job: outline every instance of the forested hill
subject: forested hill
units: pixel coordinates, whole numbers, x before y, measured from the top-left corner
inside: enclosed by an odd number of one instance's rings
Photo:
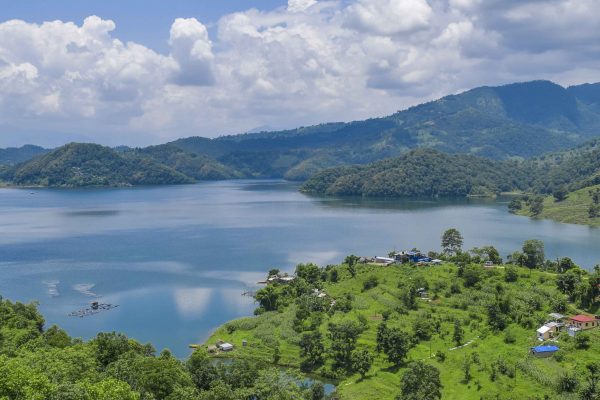
[[[583,146],[564,152],[553,153],[529,160],[521,161],[485,159],[467,155],[450,155],[430,149],[418,149],[398,157],[360,166],[342,166],[323,170],[304,183],[301,190],[307,193],[334,195],[344,195],[374,197],[441,197],[492,194],[509,191],[523,191],[539,193],[551,193],[558,190],[570,191],[600,184],[600,140],[594,140]]]
[[[450,155],[430,149],[418,149],[396,158],[380,161],[364,166],[349,166],[333,168],[322,171],[304,183],[300,190],[307,193],[334,195],[377,197],[448,197],[474,195],[489,195],[494,193],[525,189],[526,171],[518,161],[497,161],[466,155]]]
[[[481,87],[407,109],[386,117],[348,123],[333,123],[276,132],[264,132],[222,137],[214,140],[197,137],[177,140],[172,144],[187,151],[210,156],[251,176],[264,177],[284,177],[290,179],[304,179],[326,167],[353,164],[363,164],[399,155],[415,148],[426,147],[449,153],[464,153],[494,159],[504,159],[513,157],[528,158],[573,147],[592,138],[600,133],[600,84],[589,84],[565,88],[548,81],[534,81],[497,87]]]
[[[0,165],[12,165],[27,161],[39,155],[49,152],[50,150],[37,146],[31,145],[27,145],[17,148],[13,147],[13,148],[0,149]]]
[[[191,183],[193,179],[165,165],[148,158],[120,154],[109,148],[94,144],[87,144],[71,143],[24,163],[15,166],[2,171],[0,178],[11,185],[30,186],[73,187],[95,186],[120,186]]]

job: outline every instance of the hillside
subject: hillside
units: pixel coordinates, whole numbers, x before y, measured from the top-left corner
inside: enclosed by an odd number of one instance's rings
[[[593,226],[600,226],[600,185],[592,186],[566,193],[564,199],[558,200],[553,196],[547,196],[543,198],[541,209],[535,210],[531,201],[521,200],[517,200],[521,208],[514,210],[515,214],[544,219],[551,219],[560,222]]]
[[[346,123],[330,123],[284,131],[253,133],[209,139],[197,137],[177,140],[172,144],[187,151],[210,156],[250,176],[263,177],[280,177],[303,180],[325,167],[353,164],[363,164],[399,155],[417,147],[427,147],[450,153],[464,153],[494,159],[504,159],[513,157],[528,158],[573,147],[598,135],[600,131],[600,106],[598,100],[598,84],[576,86],[565,88],[548,81],[534,81],[495,87],[481,87],[407,109],[386,117]]]
[[[458,267],[452,261],[436,266],[354,264],[331,265],[323,269],[311,264],[297,266],[295,280],[290,284],[272,284],[257,292],[257,317],[231,321],[216,331],[205,344],[210,345],[220,340],[233,344],[235,349],[224,356],[257,361],[274,361],[280,365],[296,367],[320,375],[338,379],[337,394],[341,400],[439,399],[427,377],[439,374],[441,398],[466,400],[495,399],[569,399],[594,397],[577,397],[586,386],[588,374],[586,366],[597,361],[600,350],[600,328],[593,329],[576,340],[561,332],[556,342],[545,342],[560,346],[560,351],[552,358],[536,358],[529,354],[530,347],[542,344],[536,338],[536,328],[550,320],[549,313],[558,311],[570,315],[582,312],[579,302],[570,303],[567,296],[559,288],[564,276],[553,272],[510,266],[484,269],[480,260],[472,259],[465,253],[459,257],[466,267]],[[408,389],[417,390],[421,384],[427,396],[397,397],[404,386],[403,376],[412,376]],[[600,277],[588,278],[585,272],[576,269],[565,275],[581,276],[582,288],[590,286]],[[416,369],[429,371],[431,375],[420,374],[410,375]],[[597,305],[588,305],[588,310],[597,310]],[[573,385],[565,385],[568,379]]]
[[[221,180],[245,178],[243,174],[205,155],[189,152],[170,144],[152,146],[140,149],[130,150],[124,150],[123,153],[139,156],[152,159],[188,176],[197,180]]]
[[[396,158],[381,161],[363,166],[341,167],[324,170],[305,182],[301,187],[301,191],[312,194],[376,197],[461,197],[469,195],[491,195],[503,192],[523,190],[526,172],[520,162],[496,161],[465,155],[450,155],[427,149],[418,149]]]
[[[27,145],[17,148],[10,148],[0,149],[0,165],[12,165],[27,161],[35,157],[50,151],[41,147],[32,145]]]
[[[12,185],[27,186],[72,187],[99,186],[123,186],[192,183],[193,179],[171,168],[157,162],[149,158],[120,154],[109,148],[94,144],[87,144],[71,143],[36,158],[3,171],[0,178]]]

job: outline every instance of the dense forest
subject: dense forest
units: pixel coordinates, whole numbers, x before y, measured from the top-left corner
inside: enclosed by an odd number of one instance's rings
[[[241,360],[226,363],[212,362],[205,350],[195,351],[186,362],[178,360],[167,350],[157,353],[152,344],[142,344],[119,333],[100,333],[93,339],[87,342],[72,338],[63,330],[56,326],[44,329],[44,318],[38,313],[35,304],[14,303],[0,298],[0,399],[15,400],[236,400],[249,399],[263,400],[324,399],[322,384],[307,385],[299,384],[299,380],[293,372],[284,372],[266,364]]]
[[[109,148],[94,144],[81,144],[73,143],[64,146],[26,162],[2,170],[2,180],[14,185],[34,186],[69,187],[98,186],[120,186],[191,183],[193,179],[173,169],[150,158],[121,154]]]
[[[528,160],[492,160],[466,155],[452,155],[438,152],[431,149],[418,149],[398,157],[360,166],[345,166],[327,169],[318,173],[303,184],[301,190],[307,193],[335,195],[346,195],[372,197],[438,197],[491,195],[503,192],[525,192],[548,194],[559,190],[572,191],[600,183],[600,140],[595,140],[580,147],[568,151],[550,154]]]
[[[600,84],[588,84],[565,88],[548,81],[534,81],[495,87],[481,87],[403,110],[389,116],[346,123],[330,123],[282,131],[253,133],[219,137],[215,139],[192,137],[145,149],[120,149],[121,153],[143,154],[176,169],[193,179],[227,179],[228,177],[306,179],[325,168],[344,165],[365,164],[388,158],[396,157],[413,149],[424,147],[452,154],[467,154],[499,160],[516,158],[526,159],[571,148],[597,136],[600,128]],[[0,164],[16,164],[48,150],[28,148],[0,150]]]

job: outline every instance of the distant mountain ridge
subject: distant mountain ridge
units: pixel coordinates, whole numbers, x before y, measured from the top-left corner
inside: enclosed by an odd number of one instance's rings
[[[402,155],[419,148],[427,148],[450,154],[466,154],[498,160],[511,159],[527,159],[572,148],[600,136],[600,83],[579,85],[566,88],[549,81],[534,81],[500,86],[484,86],[412,107],[389,116],[345,123],[327,123],[283,131],[248,133],[211,139],[200,137],[183,138],[166,144],[139,149],[123,147],[113,149],[123,156],[136,156],[152,159],[195,180],[243,178],[283,178],[293,180],[305,180],[324,169],[339,166],[369,163]],[[0,151],[0,164],[17,164],[49,150],[39,148],[34,151],[8,149]],[[12,156],[1,156],[9,152]]]
[[[38,146],[32,145],[25,145],[21,147],[14,147],[10,148],[0,149],[0,165],[12,165],[20,163],[31,159],[39,155],[49,152],[50,150]]]
[[[449,153],[462,153],[496,159],[529,158],[573,147],[600,134],[600,84],[587,84],[565,88],[548,81],[534,81],[494,87],[482,87],[409,108],[386,117],[346,123],[330,123],[284,131],[252,133],[210,139],[195,137],[178,140],[170,143],[185,150],[213,157],[227,165],[260,177],[282,177],[290,179],[305,179],[325,167],[352,164],[363,164],[399,155],[415,148],[426,147]]]

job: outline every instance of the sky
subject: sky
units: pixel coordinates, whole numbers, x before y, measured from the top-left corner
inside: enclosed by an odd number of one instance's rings
[[[71,141],[90,141],[110,145],[149,145],[189,136],[213,137],[264,129],[282,129],[334,121],[348,121],[386,115],[409,106],[482,85],[494,85],[545,78],[566,85],[600,81],[600,23],[597,0],[226,0],[222,1],[202,0],[30,0],[16,1],[0,0],[0,148],[31,143],[51,147]]]

